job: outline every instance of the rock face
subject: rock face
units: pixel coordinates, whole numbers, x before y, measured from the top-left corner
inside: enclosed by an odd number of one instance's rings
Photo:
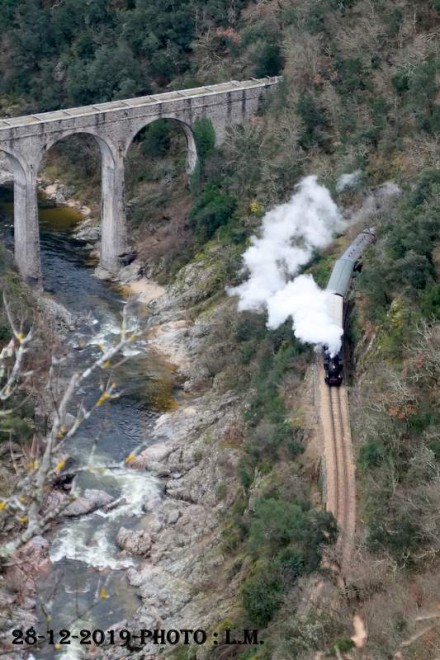
[[[64,515],[70,517],[78,516],[87,514],[107,506],[115,499],[104,491],[93,489],[86,489],[82,495],[78,497],[75,501],[68,505],[64,511]]]
[[[228,616],[236,604],[237,592],[241,577],[240,570],[231,572],[231,560],[223,545],[222,535],[223,523],[230,507],[239,495],[241,487],[237,478],[237,467],[242,454],[235,434],[242,417],[242,399],[234,392],[217,389],[199,360],[210,331],[210,320],[201,318],[194,324],[188,323],[185,308],[179,314],[175,295],[168,292],[152,305],[154,330],[150,335],[150,343],[167,355],[190,385],[186,389],[191,393],[176,410],[162,414],[156,422],[153,434],[155,442],[139,454],[129,466],[140,471],[145,470],[162,479],[164,486],[164,496],[138,524],[142,529],[131,530],[120,528],[116,541],[124,553],[144,557],[139,566],[128,570],[127,574],[130,584],[136,587],[142,599],[142,605],[129,624],[131,631],[143,628],[209,629]],[[125,649],[106,649],[106,658],[120,658],[131,654]],[[157,658],[157,648],[146,646],[135,658]],[[200,394],[196,387],[204,378],[208,384]],[[195,277],[188,277],[187,290],[194,285]]]
[[[57,333],[63,334],[74,329],[76,321],[76,317],[61,304],[46,294],[41,294],[38,298],[38,306],[45,315],[47,319],[51,321],[55,327]]]
[[[21,626],[29,626],[35,624],[36,617],[34,613],[36,589],[36,579],[41,576],[48,575],[50,568],[50,562],[48,556],[49,542],[41,536],[35,536],[14,553],[9,566],[0,578],[0,632],[7,631],[19,621]],[[6,634],[5,639],[12,639],[12,635]],[[13,611],[13,619],[9,618]]]
[[[125,284],[137,280],[141,275],[142,270],[142,266],[138,261],[134,261],[131,263],[121,268],[118,274],[118,280],[123,284]]]

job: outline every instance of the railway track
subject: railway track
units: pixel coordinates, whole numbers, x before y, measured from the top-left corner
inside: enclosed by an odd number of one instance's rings
[[[320,404],[320,416],[324,446],[325,468],[325,491],[326,509],[334,514],[340,529],[338,545],[342,564],[342,571],[347,566],[352,552],[355,528],[356,505],[355,500],[355,482],[353,453],[349,417],[347,392],[345,386],[335,387],[328,387],[324,380],[324,370],[322,360],[318,361]]]

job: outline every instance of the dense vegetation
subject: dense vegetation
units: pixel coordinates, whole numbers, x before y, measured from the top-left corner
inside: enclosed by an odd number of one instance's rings
[[[224,522],[224,548],[249,562],[241,593],[246,623],[266,627],[273,645],[242,657],[306,658],[322,649],[336,655],[351,634],[351,617],[356,608],[367,621],[372,658],[392,657],[401,642],[414,634],[417,608],[436,608],[440,574],[438,500],[440,457],[438,383],[440,377],[439,346],[440,297],[438,131],[440,127],[438,34],[440,29],[439,0],[370,0],[278,0],[259,2],[217,0],[158,3],[144,0],[81,3],[77,0],[47,2],[8,0],[1,11],[0,101],[5,112],[42,110],[230,79],[283,73],[284,81],[258,119],[232,131],[221,151],[215,147],[209,124],[195,128],[201,164],[191,182],[186,181],[183,164],[185,156],[182,136],[167,122],[153,124],[133,145],[127,170],[129,217],[148,271],[166,281],[191,259],[204,260],[210,273],[193,314],[222,300],[224,286],[237,283],[240,255],[268,207],[286,199],[302,174],[314,172],[333,190],[337,175],[360,168],[364,176],[358,191],[342,194],[337,200],[351,210],[360,207],[368,190],[392,178],[402,189],[401,201],[392,211],[376,218],[381,233],[356,284],[356,304],[351,330],[356,369],[352,406],[359,475],[360,524],[352,579],[340,611],[299,612],[296,584],[318,567],[322,543],[334,539],[333,522],[311,507],[310,476],[302,453],[307,439],[299,412],[299,390],[311,354],[296,343],[288,326],[269,333],[262,317],[248,314],[233,322],[227,314],[208,345],[215,356],[207,367],[211,377],[249,394],[243,428],[232,441],[240,445],[243,455],[239,470],[243,493]],[[440,639],[435,628],[428,641],[419,637],[404,651],[409,659],[437,657]],[[72,141],[69,153],[62,149],[60,170],[77,158],[79,151]],[[327,257],[311,267],[323,282],[331,260]],[[151,245],[151,236],[161,237],[156,247]]]
[[[21,104],[25,101],[27,110],[49,110],[68,105],[78,105],[144,94],[165,86],[179,76],[182,84],[189,85],[192,77],[198,80],[197,69],[192,66],[193,44],[201,36],[210,35],[209,43],[199,44],[206,49],[209,58],[211,49],[222,55],[234,50],[234,28],[239,21],[240,11],[250,3],[245,0],[212,0],[207,3],[197,0],[185,0],[181,2],[152,0],[99,0],[85,4],[79,0],[65,0],[58,2],[31,0],[6,0],[2,4],[0,23],[3,56],[0,92]],[[261,43],[254,67],[256,75],[266,75],[266,71],[280,69],[279,52],[266,40]]]

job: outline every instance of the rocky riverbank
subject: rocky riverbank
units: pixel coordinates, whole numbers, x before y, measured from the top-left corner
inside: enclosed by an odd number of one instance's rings
[[[163,483],[163,498],[140,522],[137,529],[129,530],[122,527],[117,534],[117,542],[123,555],[141,557],[141,564],[127,570],[127,579],[140,595],[142,604],[132,621],[121,621],[118,625],[134,631],[143,628],[183,628],[212,630],[236,611],[237,593],[245,566],[232,568],[232,560],[222,540],[225,516],[242,489],[236,474],[242,453],[239,440],[241,431],[243,400],[211,377],[206,361],[210,333],[232,301],[225,301],[209,312],[191,316],[190,309],[199,302],[209,269],[201,277],[200,264],[189,264],[179,272],[178,282],[164,288],[140,276],[141,266],[135,262],[121,270],[118,279],[126,291],[148,306],[150,312],[147,336],[150,346],[168,359],[176,368],[176,379],[181,385],[178,407],[157,419],[153,433],[154,443],[135,457],[130,457],[130,468],[156,476]],[[102,650],[102,657],[113,658],[132,656],[134,652],[121,647]],[[144,658],[157,658],[157,647],[146,647],[138,656]],[[208,647],[200,647],[197,657],[206,657]],[[77,236],[91,228],[91,223],[79,229]]]
[[[192,324],[186,320],[187,308],[180,305],[182,299],[171,288],[153,304],[154,313],[150,321],[150,340],[153,346],[163,352],[177,364],[186,394],[177,409],[159,416],[154,431],[155,443],[139,454],[131,464],[133,469],[146,471],[161,479],[164,486],[164,495],[160,503],[141,521],[141,531],[119,530],[118,542],[123,551],[144,558],[140,565],[127,571],[129,583],[137,588],[143,603],[132,621],[121,622],[121,626],[134,630],[142,628],[183,628],[211,630],[235,611],[237,590],[241,577],[241,569],[233,571],[230,557],[222,541],[222,523],[228,510],[242,489],[237,479],[237,468],[242,452],[233,440],[241,424],[242,401],[235,393],[218,391],[205,372],[199,360],[206,349],[204,340],[221,309],[217,309],[210,318],[201,317]],[[129,655],[129,650],[120,648],[105,650],[105,657],[116,658]],[[138,657],[157,658],[157,647],[146,647]],[[197,657],[204,658],[208,650],[204,648]],[[187,298],[192,294],[188,288],[185,292]]]
[[[235,611],[237,591],[245,566],[233,567],[231,558],[222,541],[222,531],[227,511],[238,497],[241,487],[237,477],[237,468],[241,455],[239,444],[243,403],[241,397],[226,388],[212,376],[206,362],[210,333],[231,301],[225,301],[207,313],[190,313],[203,297],[203,290],[210,275],[208,266],[200,272],[200,263],[189,264],[180,271],[177,283],[162,287],[143,277],[141,264],[135,262],[121,269],[116,280],[126,294],[136,296],[149,310],[147,337],[151,348],[161,353],[176,368],[176,382],[180,384],[177,408],[158,417],[153,433],[154,443],[129,461],[129,467],[161,480],[163,496],[139,521],[136,529],[119,528],[116,539],[122,556],[140,557],[140,563],[127,570],[127,580],[139,593],[142,603],[133,620],[116,624],[134,631],[139,628],[199,628],[211,630]],[[100,231],[88,208],[81,205],[59,181],[42,181],[39,188],[50,201],[75,208],[85,216],[75,233],[76,237],[86,241],[92,255],[97,253]],[[39,537],[25,550],[27,562],[34,573],[46,570],[47,542]],[[55,317],[61,329],[74,323],[75,319],[60,305],[43,297],[42,306],[55,306],[50,315]],[[134,654],[127,649],[118,647],[99,650],[101,657],[116,658]],[[35,586],[30,583],[25,602],[27,620],[31,623]],[[157,657],[157,648],[145,648],[138,657]],[[85,515],[94,509],[86,506],[77,514],[74,503],[72,515]],[[209,649],[200,646],[198,657],[203,658]],[[8,579],[13,582],[20,579],[11,573]]]

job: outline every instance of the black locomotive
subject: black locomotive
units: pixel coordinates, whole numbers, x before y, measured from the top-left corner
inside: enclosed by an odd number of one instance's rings
[[[325,382],[328,386],[334,386],[338,387],[342,384],[343,376],[343,364],[342,357],[340,352],[335,354],[330,354],[329,351],[324,349],[324,360]]]

